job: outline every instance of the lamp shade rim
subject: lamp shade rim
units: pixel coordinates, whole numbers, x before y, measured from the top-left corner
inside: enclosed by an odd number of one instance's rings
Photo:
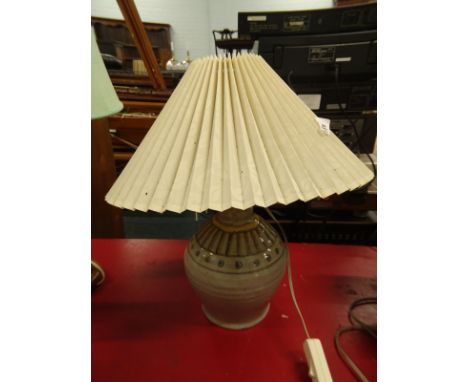
[[[121,111],[124,107],[123,103],[119,100],[118,103],[116,103],[108,108],[107,110],[103,111],[95,112],[91,117],[92,120],[104,118],[117,113]]]

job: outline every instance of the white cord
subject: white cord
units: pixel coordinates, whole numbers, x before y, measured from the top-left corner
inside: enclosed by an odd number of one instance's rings
[[[290,292],[294,305],[297,311],[300,318],[307,338],[311,338],[305,321],[302,313],[296,298],[293,285],[291,262],[288,247],[288,242],[284,231],[282,227],[274,216],[269,209],[265,207],[265,209],[271,218],[278,226],[283,239],[284,243],[286,247],[287,265],[288,279]]]

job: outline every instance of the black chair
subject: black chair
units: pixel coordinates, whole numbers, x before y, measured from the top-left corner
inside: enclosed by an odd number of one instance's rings
[[[212,31],[215,43],[215,47],[216,55],[218,55],[218,48],[222,49],[228,52],[232,55],[234,51],[239,52],[245,49],[249,51],[252,49],[254,41],[250,39],[240,38],[235,38],[232,36],[238,32],[234,30],[224,29],[222,30],[214,30]]]

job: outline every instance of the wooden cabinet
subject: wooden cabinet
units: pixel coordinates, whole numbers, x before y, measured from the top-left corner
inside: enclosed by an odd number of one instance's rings
[[[130,33],[124,21],[120,20],[92,17],[91,21],[95,31],[98,45],[102,53],[108,54],[114,56],[122,62],[122,72],[133,72],[133,60],[141,60],[138,51]],[[143,23],[157,60],[162,70],[165,69],[166,62],[172,57],[171,48],[170,25],[162,23],[150,23]]]
[[[113,153],[118,173],[121,171],[159,114],[183,74],[164,70],[166,63],[172,56],[171,47],[170,25],[163,23],[142,23],[146,32],[163,76],[167,89],[165,90],[160,89],[156,90],[147,74],[134,40],[124,20],[120,20],[92,17],[91,21],[95,31],[99,48],[104,57],[107,69],[118,96],[125,106],[123,111],[108,118],[109,128],[112,135],[112,141]]]

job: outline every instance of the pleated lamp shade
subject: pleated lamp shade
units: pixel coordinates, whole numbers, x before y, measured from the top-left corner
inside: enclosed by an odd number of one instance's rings
[[[223,211],[231,207],[244,210],[255,205],[265,207],[277,203],[288,204],[298,200],[307,201],[316,198],[324,198],[363,186],[373,178],[373,173],[332,133],[327,133],[322,130],[314,114],[260,56],[249,54],[223,58],[207,57],[193,62],[133,156],[106,196],[107,202],[118,207],[134,210],[162,212],[168,210],[176,212],[187,210],[199,212],[209,209]]]
[[[91,61],[92,65],[91,70],[91,85],[92,89],[91,110],[91,119],[96,119],[105,117],[116,113],[123,109],[123,105],[116,93],[107,71],[97,44],[94,29],[92,29],[91,44]]]

